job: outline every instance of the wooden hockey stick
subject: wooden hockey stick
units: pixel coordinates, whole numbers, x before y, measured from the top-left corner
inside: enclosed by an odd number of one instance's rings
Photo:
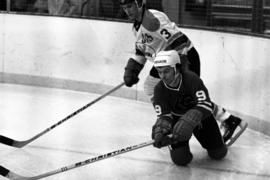
[[[35,180],[40,179],[57,174],[76,168],[87,165],[94,162],[109,158],[128,152],[141,148],[151,145],[154,143],[154,140],[153,140],[139,144],[130,146],[117,150],[101,155],[88,159],[84,161],[79,162],[51,171],[38,175],[30,177],[28,177],[22,176],[2,166],[0,166],[0,175],[12,180]]]
[[[27,140],[22,141],[18,141],[4,136],[0,135],[0,143],[2,143],[6,145],[18,148],[24,147],[26,145],[50,131],[64,122],[76,115],[84,110],[98,101],[102,99],[108,95],[112,93],[120,88],[124,85],[124,82],[122,82],[122,83],[118,85],[112,89],[105,93],[89,103],[79,109],[67,116],[63,119],[58,122],[50,127],[44,130],[38,134],[31,138]]]

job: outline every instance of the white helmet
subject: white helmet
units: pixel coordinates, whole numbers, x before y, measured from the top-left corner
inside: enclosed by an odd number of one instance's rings
[[[181,64],[180,57],[177,51],[175,50],[171,50],[167,51],[161,51],[158,53],[157,54],[154,60],[154,67],[170,66],[175,68],[176,63],[177,64]]]

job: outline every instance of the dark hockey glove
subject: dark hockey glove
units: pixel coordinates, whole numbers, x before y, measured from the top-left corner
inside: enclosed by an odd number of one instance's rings
[[[167,136],[172,133],[172,118],[171,118],[167,116],[162,116],[158,118],[155,124],[152,128],[152,139],[155,141],[153,145],[155,145],[153,146],[159,148],[170,145],[171,143],[171,138]]]
[[[130,87],[135,84],[139,81],[139,77],[138,79],[139,74],[143,67],[143,66],[144,65],[140,64],[132,58],[130,58],[127,63],[126,68],[125,66],[124,78],[124,82],[126,86]]]
[[[198,110],[190,109],[192,110],[187,111],[178,121],[175,125],[173,129],[173,139],[180,142],[187,141],[191,138],[193,131],[196,126],[200,124],[203,116],[202,112],[201,112]]]

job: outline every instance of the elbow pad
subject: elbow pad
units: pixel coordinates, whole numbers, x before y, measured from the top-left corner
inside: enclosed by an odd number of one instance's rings
[[[198,110],[194,109],[190,109],[192,110],[187,111],[178,121],[175,125],[173,129],[173,138],[178,141],[187,141],[191,138],[193,131],[194,128],[198,125],[199,125],[203,117],[203,113]]]

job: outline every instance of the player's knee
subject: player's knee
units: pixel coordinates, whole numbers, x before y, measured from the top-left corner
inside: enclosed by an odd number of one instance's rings
[[[191,152],[190,153],[190,149],[189,146],[184,146],[186,147],[182,147],[174,148],[170,149],[170,152],[171,158],[173,162],[174,163],[179,166],[185,166],[189,163],[190,163],[193,158],[193,156]]]
[[[223,147],[215,149],[208,150],[208,154],[210,158],[217,160],[223,159],[226,155],[228,150],[226,146],[224,145]]]

